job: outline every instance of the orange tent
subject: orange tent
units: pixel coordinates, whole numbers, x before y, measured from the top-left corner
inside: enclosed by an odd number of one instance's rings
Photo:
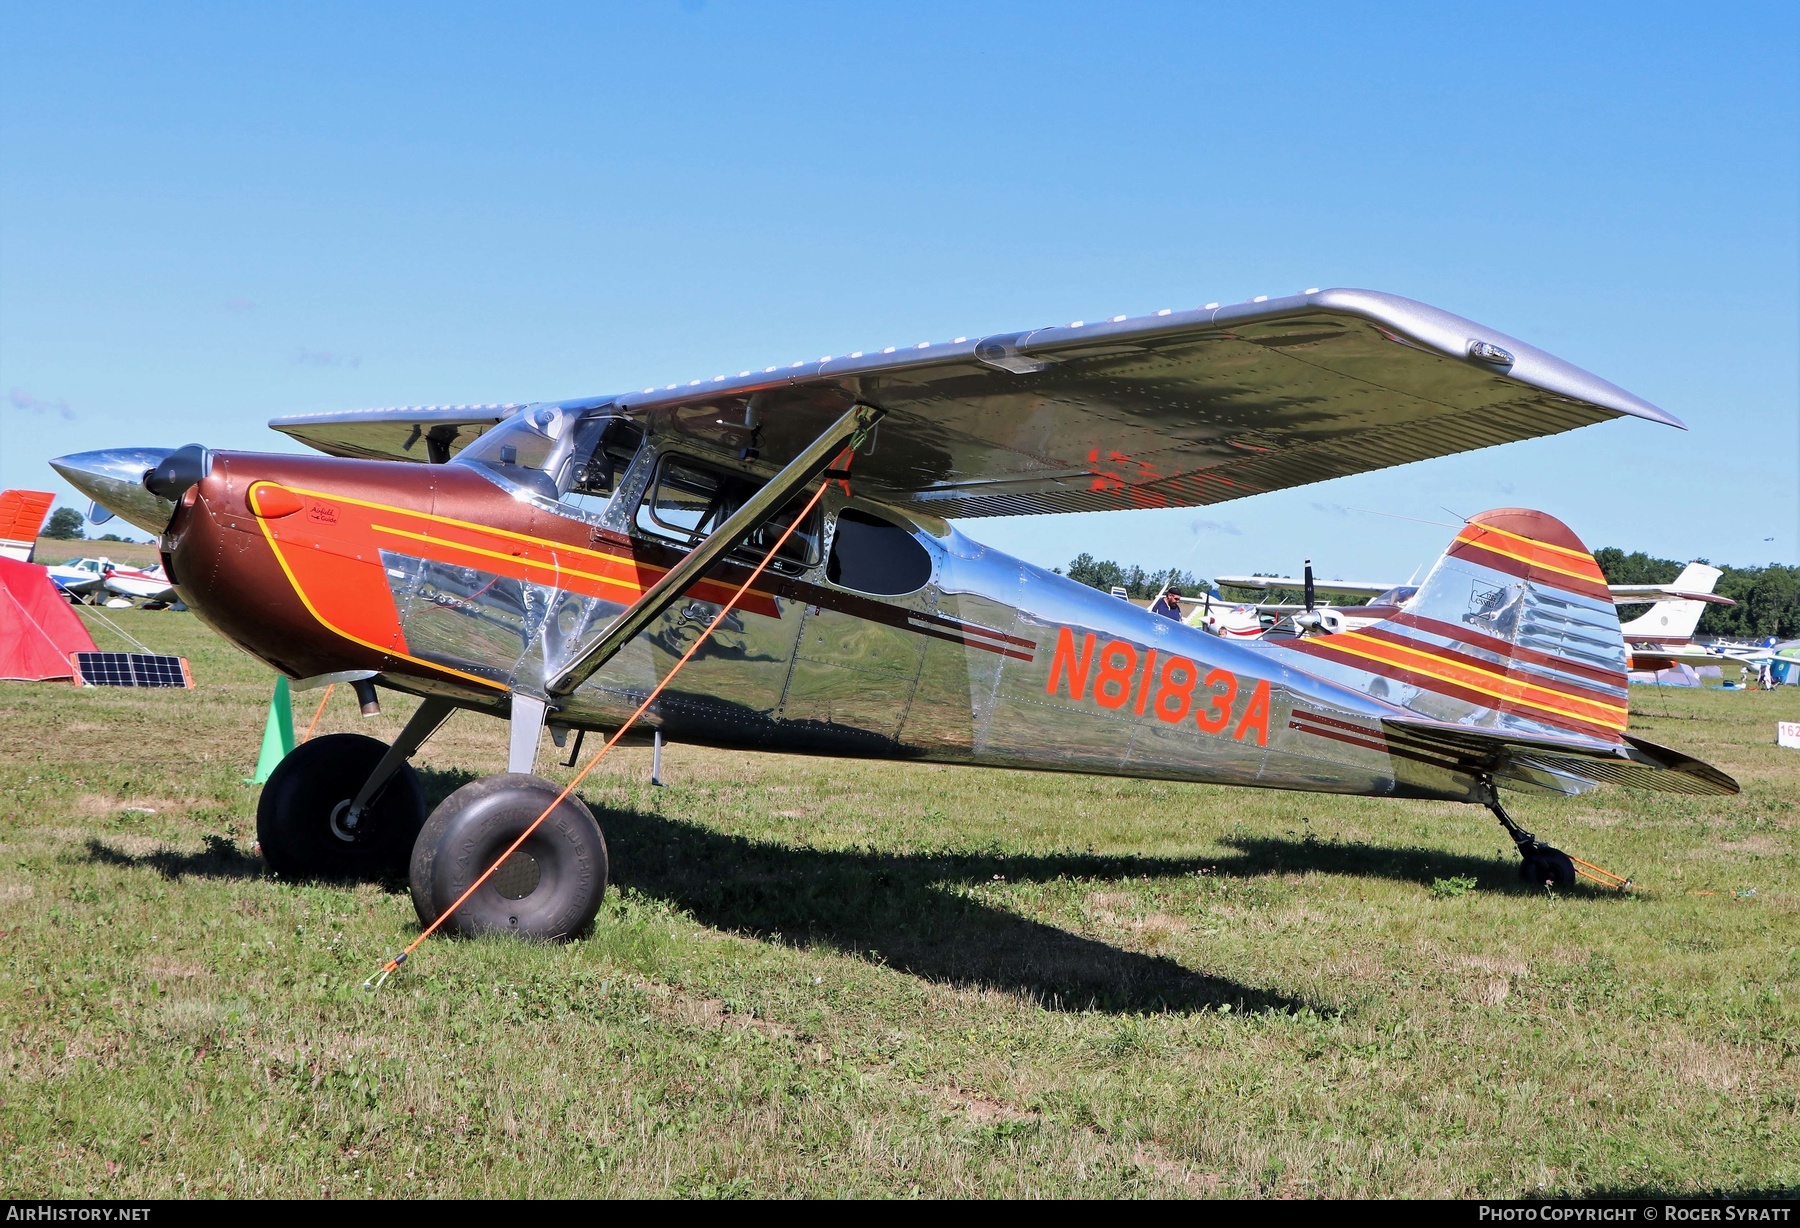
[[[73,677],[69,653],[95,650],[95,645],[84,624],[49,579],[46,568],[0,556],[0,680],[40,680]]]

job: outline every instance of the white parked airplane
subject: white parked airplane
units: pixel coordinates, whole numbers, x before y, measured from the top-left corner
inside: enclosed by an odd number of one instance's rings
[[[103,590],[107,576],[115,566],[109,558],[82,557],[47,567],[50,580],[71,600],[78,603],[92,603]]]
[[[1274,620],[1263,616],[1262,608],[1253,603],[1236,603],[1228,601],[1214,590],[1195,597],[1182,596],[1179,601],[1193,608],[1182,620],[1186,625],[1197,627],[1227,639],[1258,639],[1269,627]]]
[[[146,569],[138,570],[115,566],[105,576],[104,589],[121,597],[142,601],[145,608],[158,609],[178,604],[180,599],[160,564]]]

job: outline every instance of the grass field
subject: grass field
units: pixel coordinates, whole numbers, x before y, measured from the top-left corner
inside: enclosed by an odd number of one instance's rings
[[[1736,799],[1691,799],[1602,790],[1577,800],[1519,802],[1519,819],[1557,845],[1636,879],[1632,893],[1524,891],[1498,826],[1477,808],[1085,778],[670,749],[662,790],[647,786],[647,751],[622,751],[583,787],[610,841],[615,884],[592,935],[565,947],[432,940],[381,994],[359,984],[417,931],[404,888],[277,884],[254,855],[253,763],[273,676],[180,613],[107,612],[152,647],[191,655],[197,690],[154,694],[0,682],[0,1184],[12,1195],[1433,1195],[1788,1190],[1800,1188],[1800,932],[1796,910],[1800,753],[1773,746],[1776,718],[1800,719],[1800,693],[1634,693],[1639,732],[1717,763],[1745,785]],[[420,755],[434,801],[467,778],[503,768],[503,726],[461,714]],[[393,736],[407,705],[362,722],[340,688],[320,727]],[[296,698],[302,729],[316,699]]]
[[[158,561],[157,546],[151,542],[108,542],[93,540],[66,540],[39,537],[36,542],[34,560],[42,565],[56,565],[68,559],[84,557],[109,558],[117,564],[134,568],[150,566]]]

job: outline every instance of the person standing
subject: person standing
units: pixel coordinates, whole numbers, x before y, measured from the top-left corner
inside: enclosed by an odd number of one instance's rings
[[[1161,598],[1153,604],[1152,608],[1155,613],[1178,622],[1182,621],[1181,604],[1181,593],[1179,589],[1171,587],[1165,591]]]

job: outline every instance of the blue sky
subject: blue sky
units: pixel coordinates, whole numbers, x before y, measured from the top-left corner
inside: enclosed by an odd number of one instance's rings
[[[1686,419],[1688,434],[1633,421],[1204,509],[969,522],[972,535],[1049,566],[1080,552],[1213,573],[1318,564],[1325,577],[1402,577],[1441,551],[1451,531],[1358,509],[1438,521],[1494,506],[1533,505],[1565,518],[1587,542],[1741,563],[1800,559],[1799,19],[1791,6],[1033,4],[860,6],[673,1],[614,5],[5,5],[0,26],[0,484],[59,488],[44,459],[81,448],[135,444],[281,448],[264,424],[274,414],[376,405],[559,398],[625,389],[830,353],[1343,284],[1395,291],[1465,315],[1583,365]]]

